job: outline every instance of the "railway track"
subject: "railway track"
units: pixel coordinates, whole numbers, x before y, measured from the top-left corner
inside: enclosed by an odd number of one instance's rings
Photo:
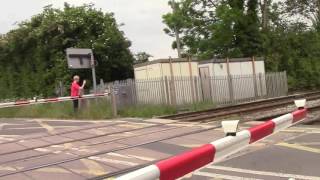
[[[176,120],[189,121],[209,121],[213,119],[218,118],[239,114],[247,114],[247,113],[263,111],[274,109],[286,106],[291,105],[295,99],[305,98],[309,101],[320,99],[320,91],[308,93],[301,94],[297,94],[283,97],[267,99],[263,100],[245,103],[229,106],[199,111],[183,113],[172,115],[159,117],[159,118]]]

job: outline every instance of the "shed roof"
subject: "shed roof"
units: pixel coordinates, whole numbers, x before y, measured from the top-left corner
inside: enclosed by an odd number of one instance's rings
[[[160,63],[169,63],[170,61],[170,59],[156,59],[158,60],[154,60],[138,64],[134,65],[135,68],[140,67],[142,67],[148,65]],[[180,62],[186,62],[190,61],[186,58],[173,58],[172,57],[171,62],[175,63]],[[191,59],[192,62],[200,62],[194,59]]]
[[[226,59],[211,59],[209,60],[199,61],[199,64],[216,63],[226,63]],[[252,61],[252,58],[231,58],[230,57],[229,62],[247,62]],[[265,60],[261,57],[257,57],[256,59],[255,57],[255,61],[263,61]]]
[[[167,63],[171,62],[169,61],[170,59],[156,59],[158,60],[154,60],[138,64],[134,65],[134,68],[142,67],[148,65],[160,63]],[[216,63],[225,63],[226,61],[226,59],[214,59],[198,61],[198,60],[193,58],[191,61],[194,62],[198,62],[199,64]],[[248,62],[253,60],[250,58],[231,58],[230,57],[229,62]],[[186,58],[173,58],[171,59],[172,61],[173,63],[182,62],[188,62],[188,59]],[[257,61],[264,61],[264,59],[260,57],[258,57],[254,60]]]

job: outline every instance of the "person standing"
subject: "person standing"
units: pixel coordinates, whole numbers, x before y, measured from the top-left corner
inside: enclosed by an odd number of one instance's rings
[[[77,75],[76,74],[73,78],[73,81],[71,85],[71,97],[75,99],[73,99],[73,104],[74,112],[77,112],[79,107],[79,99],[77,98],[81,97],[81,91],[84,87],[86,83],[85,79],[82,84],[82,86],[79,85],[80,77]]]

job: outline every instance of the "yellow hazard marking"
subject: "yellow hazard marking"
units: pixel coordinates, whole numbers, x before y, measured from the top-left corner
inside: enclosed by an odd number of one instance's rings
[[[121,124],[116,126],[121,127],[134,128],[139,128],[144,127],[144,125],[136,124]]]
[[[291,128],[283,130],[281,131],[284,132],[289,132],[304,133],[320,133],[320,128],[304,127],[291,127]]]
[[[178,145],[189,148],[194,148],[200,146],[200,144],[178,144]]]
[[[132,136],[132,134],[126,133],[123,133],[119,134],[112,134],[108,136],[110,137],[128,137]]]
[[[177,124],[170,124],[170,126],[179,127],[192,127],[197,126],[200,127],[198,126],[199,124],[190,123],[190,124],[177,123],[175,123]]]
[[[42,152],[51,152],[51,150],[43,148],[38,148],[34,149],[34,150]]]
[[[107,174],[107,171],[98,163],[92,160],[84,159],[79,160],[84,164],[82,165],[85,165],[88,169],[87,173],[93,175],[98,175]]]
[[[298,144],[281,143],[280,143],[279,143],[275,145],[286,147],[300,150],[305,151],[311,152],[314,153],[320,153],[320,149],[309,147]]]
[[[106,132],[98,129],[91,129],[86,131],[89,133],[92,133],[98,135],[102,135],[106,134]]]
[[[53,173],[72,173],[66,170],[61,168],[47,167],[45,168],[37,169],[36,171],[40,172]]]
[[[308,176],[296,174],[289,174],[276,172],[266,171],[259,171],[247,169],[243,169],[230,167],[222,166],[210,165],[203,168],[204,169],[210,169],[226,171],[239,173],[243,173],[250,174],[266,176],[272,176],[286,178],[291,178],[305,180],[319,180],[320,178],[318,177],[312,176]],[[203,173],[200,171],[196,171],[194,174]],[[229,172],[225,172],[227,173]]]
[[[249,178],[237,176],[226,175],[222,174],[211,173],[205,172],[198,172],[194,173],[195,175],[208,177],[211,178],[217,179],[221,180],[219,179],[230,180],[263,180],[261,179],[253,178]]]
[[[51,134],[54,132],[54,127],[53,127],[46,123],[41,120],[34,120],[39,123],[38,124],[44,128]]]
[[[16,169],[12,167],[6,166],[0,166],[0,171],[15,171]]]
[[[143,160],[148,161],[153,161],[157,159],[141,156],[131,155],[127,155],[131,157],[132,157]]]
[[[298,129],[288,129],[284,130],[281,130],[281,132],[295,133],[307,133],[307,131],[306,130]]]
[[[264,143],[254,143],[256,144],[252,144],[249,146],[256,147],[263,147],[267,145]]]
[[[63,144],[64,148],[65,149],[70,149],[74,146],[70,143],[65,143]]]
[[[298,143],[301,145],[308,145],[306,146],[311,145],[318,145],[316,146],[320,145],[320,142],[312,142],[308,143]]]

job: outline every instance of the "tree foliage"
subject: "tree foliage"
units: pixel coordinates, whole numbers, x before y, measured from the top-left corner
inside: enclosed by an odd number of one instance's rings
[[[131,43],[124,37],[123,32],[120,31],[112,13],[105,13],[94,8],[92,4],[76,7],[65,4],[64,9],[56,9],[50,6],[45,7],[42,13],[34,16],[29,20],[23,22],[15,29],[0,37],[0,95],[5,98],[14,97],[31,97],[35,95],[51,96],[54,92],[54,88],[58,81],[63,81],[67,89],[69,89],[69,83],[73,74],[80,74],[84,79],[91,80],[91,74],[90,70],[68,70],[65,49],[70,47],[81,48],[92,48],[98,64],[96,68],[97,78],[101,78],[107,81],[127,78],[132,76],[132,71],[133,57],[129,49]]]
[[[300,21],[304,22],[307,18],[316,29],[320,30],[320,1],[318,0],[286,0],[281,4],[285,7],[284,12],[285,14],[286,12],[287,16],[294,16],[299,15],[300,17]]]
[[[258,55],[261,48],[261,36],[259,33],[259,25],[260,23],[257,14],[258,8],[258,4],[257,0],[248,0],[247,5],[244,0],[219,0],[215,1],[207,0],[184,0],[179,2],[175,2],[175,11],[174,11],[163,16],[164,22],[167,26],[165,32],[173,37],[174,31],[174,27],[177,27],[180,34],[182,34],[181,42],[188,53],[197,55],[202,59],[206,58],[232,56],[236,57]],[[173,42],[173,47],[175,47],[175,42]],[[169,3],[173,3],[170,0]]]
[[[135,59],[134,64],[145,63],[143,62],[148,62],[150,57],[151,57],[153,56],[145,52],[139,52],[134,55]]]
[[[319,73],[320,63],[318,59],[320,51],[320,4],[318,0],[287,0],[283,1],[261,0],[218,0],[214,1],[210,0],[182,0],[175,3],[176,11],[163,15],[163,20],[167,27],[165,31],[168,35],[173,35],[174,27],[178,27],[182,43],[184,50],[200,59],[205,59],[215,57],[236,57],[263,56],[266,60],[266,67],[268,71],[287,71],[289,76],[289,84],[292,89],[320,87]]]

